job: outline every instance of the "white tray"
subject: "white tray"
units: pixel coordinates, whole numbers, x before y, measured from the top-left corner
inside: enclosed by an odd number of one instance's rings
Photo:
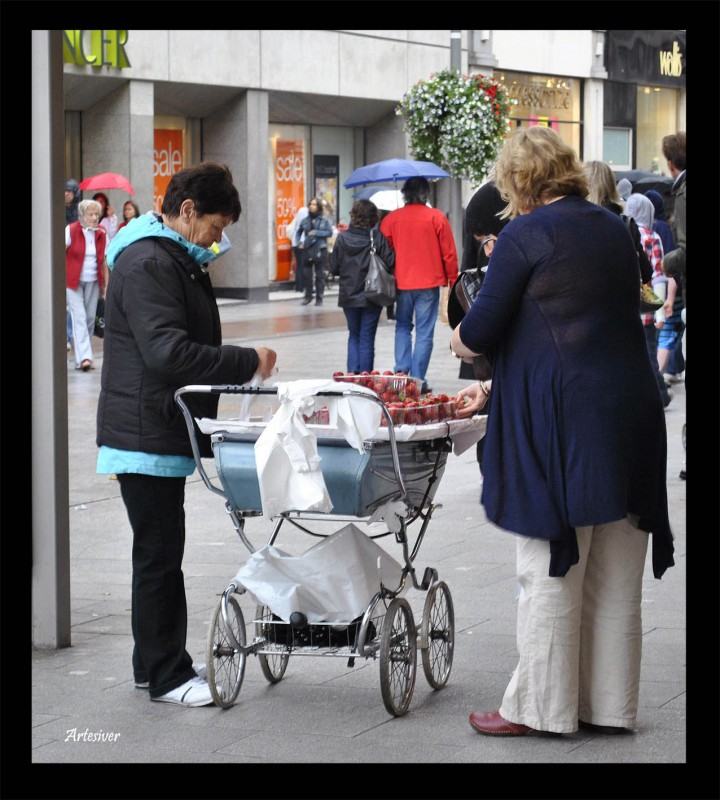
[[[459,454],[478,441],[485,434],[487,419],[486,414],[465,419],[459,419],[421,425],[394,425],[395,439],[399,442],[430,440],[450,436],[454,440],[454,452]],[[196,420],[201,431],[207,435],[222,432],[248,434],[259,436],[267,425],[265,421],[248,421],[236,419],[219,419],[201,418]],[[307,428],[320,438],[345,439],[340,430],[336,426],[308,424]],[[380,427],[372,437],[372,441],[389,441],[389,432],[387,427]]]

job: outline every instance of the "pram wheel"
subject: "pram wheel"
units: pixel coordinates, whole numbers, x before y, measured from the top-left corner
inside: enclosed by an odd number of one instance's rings
[[[273,684],[281,680],[286,670],[290,654],[286,652],[279,652],[275,654],[257,653],[261,669],[266,679]],[[273,614],[270,608],[264,605],[258,605],[256,611],[256,636],[271,642],[277,642],[277,626],[270,624]]]
[[[389,605],[383,621],[380,648],[380,678],[383,701],[388,712],[395,716],[402,716],[408,711],[414,688],[417,664],[417,636],[415,623],[409,603],[404,598],[396,597]]]
[[[431,687],[439,689],[445,686],[449,677],[452,665],[454,650],[454,607],[449,588],[441,581],[436,583],[429,589],[424,606],[420,642],[423,667],[426,678]]]
[[[212,619],[208,634],[206,658],[207,679],[215,704],[223,708],[230,708],[234,703],[239,693],[244,675],[246,660],[246,635],[244,618],[238,602],[230,590],[226,590],[219,600]]]

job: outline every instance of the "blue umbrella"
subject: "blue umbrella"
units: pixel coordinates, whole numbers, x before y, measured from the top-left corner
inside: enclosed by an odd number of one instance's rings
[[[400,180],[404,181],[414,177],[423,177],[429,179],[446,178],[451,177],[450,174],[432,162],[416,161],[401,159],[389,159],[360,167],[355,170],[343,184],[348,189],[353,187],[376,183],[396,182]]]

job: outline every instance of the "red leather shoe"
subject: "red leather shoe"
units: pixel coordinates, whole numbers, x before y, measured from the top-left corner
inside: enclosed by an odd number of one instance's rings
[[[478,733],[486,735],[503,736],[523,736],[534,730],[524,725],[511,722],[503,718],[498,711],[484,713],[476,712],[470,713],[469,720],[471,725]]]

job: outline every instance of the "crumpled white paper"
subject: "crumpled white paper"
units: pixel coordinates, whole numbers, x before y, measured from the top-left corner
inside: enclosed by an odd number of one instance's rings
[[[372,597],[379,591],[382,584],[394,590],[398,587],[402,571],[401,565],[356,526],[352,522],[298,556],[292,556],[273,546],[267,546],[255,552],[239,570],[234,580],[248,590],[259,603],[266,605],[287,623],[294,610],[305,614],[309,622],[350,622],[363,614]]]
[[[331,423],[341,431],[348,444],[363,452],[363,441],[372,437],[379,427],[382,412],[378,404],[360,397],[315,397],[320,391],[343,391],[338,382],[322,380],[301,380],[276,384],[280,407],[256,441],[254,447],[263,514],[269,520],[284,511],[292,510],[328,513],[332,510],[332,504],[322,472],[315,433],[309,429],[303,417],[312,415],[313,411],[327,405]],[[353,387],[360,394],[375,394],[365,387]]]

